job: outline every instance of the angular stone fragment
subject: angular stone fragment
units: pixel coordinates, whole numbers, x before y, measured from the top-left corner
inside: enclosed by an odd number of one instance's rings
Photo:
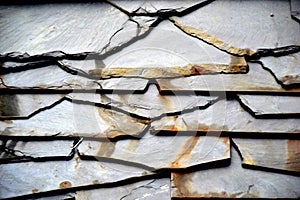
[[[75,197],[77,199],[82,200],[95,199],[99,199],[99,197],[109,197],[109,199],[120,199],[124,200],[141,199],[145,200],[162,199],[166,199],[164,200],[170,199],[170,178],[161,178],[163,179],[158,179],[142,181],[130,184],[117,187],[88,190],[77,191]]]
[[[285,85],[289,85],[293,84],[300,83],[300,53],[294,53],[296,54],[291,54],[286,56],[276,57],[268,56],[270,57],[264,57],[259,60],[262,62],[264,67],[268,68],[276,77],[281,83]]]
[[[232,154],[232,158],[230,166],[221,168],[209,169],[186,174],[172,173],[171,184],[171,196],[179,198],[300,198],[300,193],[299,189],[300,181],[300,177],[255,170],[245,169],[241,167],[241,161],[237,152],[233,149]]]
[[[236,144],[238,148],[241,153],[243,160],[243,164],[263,167],[295,172],[300,172],[300,140],[294,140],[272,139],[259,139],[237,138],[233,138],[233,142]]]
[[[76,136],[102,138],[113,138],[119,136],[127,136],[125,135],[137,136],[142,133],[150,121],[144,120],[139,120],[128,115],[116,111],[95,106],[77,103],[73,103],[67,100],[65,100],[49,109],[39,113],[26,120],[20,120],[0,121],[0,125],[1,135],[10,136],[62,136],[67,137],[71,136],[74,137]]]
[[[240,99],[242,104],[249,108],[256,116],[261,116],[276,115],[280,116],[283,115],[295,115],[300,114],[300,97],[294,96],[282,96],[260,95],[238,95],[239,99]]]
[[[72,155],[73,140],[65,140],[43,141],[30,141],[10,140],[2,140],[2,144],[0,146],[0,161],[5,160],[9,161],[10,160],[16,160],[24,158],[24,159],[51,158],[67,158],[67,157]]]
[[[163,21],[156,27],[144,38],[137,41],[124,49],[123,50],[112,55],[103,60],[107,68],[122,68],[122,70],[128,70],[128,75],[136,74],[139,75],[139,72],[146,77],[172,76],[178,75],[178,69],[174,75],[172,75],[177,66],[180,69],[186,69],[184,73],[179,73],[183,76],[194,74],[216,73],[221,72],[226,73],[245,72],[247,65],[244,58],[230,55],[194,38],[188,37],[174,26],[168,21]],[[161,72],[151,73],[147,72],[152,68],[164,69],[165,74]],[[131,68],[143,68],[130,73]],[[146,72],[141,71],[141,70],[145,68]],[[199,66],[197,71],[197,65]]]
[[[161,92],[165,92],[192,91],[218,91],[241,92],[276,92],[295,93],[299,93],[300,91],[299,89],[283,89],[276,81],[269,71],[264,70],[260,64],[253,63],[249,63],[249,72],[246,74],[225,74],[213,75],[199,76],[185,77],[173,79],[157,79],[158,84]]]
[[[181,25],[189,26],[201,31],[200,38],[205,41],[207,40],[207,35],[212,36],[218,40],[209,40],[209,43],[225,51],[239,55],[245,55],[238,52],[234,53],[229,46],[219,46],[221,41],[234,47],[241,49],[249,49],[253,52],[256,52],[260,48],[272,48],[300,44],[300,29],[299,24],[290,17],[290,5],[289,1],[279,1],[275,3],[272,1],[249,1],[245,0],[238,2],[227,0],[223,1],[215,1],[189,14],[182,17],[174,17]],[[240,23],[242,22],[250,22],[248,23]],[[194,33],[191,33],[194,37]]]
[[[22,6],[0,6],[1,17],[0,21],[1,33],[0,43],[2,52],[14,52],[12,51],[26,52],[32,55],[59,50],[69,53],[76,53],[90,51],[98,51],[106,45],[112,35],[121,28],[124,23],[128,20],[127,16],[118,10],[107,4],[103,3],[95,3],[83,4],[78,3],[74,4],[53,4],[49,5],[45,4]]]
[[[208,106],[211,102],[216,100],[218,97],[213,96],[187,95],[160,95],[158,90],[156,86],[151,84],[148,89],[144,94],[102,94],[76,93],[72,93],[68,95],[74,100],[89,101],[87,102],[98,103],[105,105],[114,107],[116,109],[121,109],[129,113],[133,114],[147,118],[153,118],[160,117],[164,115],[179,112],[185,111],[190,109],[194,109],[198,107],[203,107]]]
[[[161,137],[150,135],[144,137],[139,140],[123,140],[116,142],[109,142],[89,141],[87,140],[82,142],[78,149],[81,156],[90,156],[98,158],[106,158],[128,162],[154,169],[183,169],[207,163],[229,159],[230,155],[230,140],[226,137],[216,137],[194,136]]]
[[[154,133],[160,132],[161,131],[170,133],[173,132],[175,133],[179,131],[186,132],[225,132],[229,134],[233,133],[235,134],[237,133],[243,135],[247,133],[257,134],[264,133],[275,133],[284,135],[289,133],[292,134],[300,134],[300,118],[280,119],[256,119],[250,114],[242,108],[238,102],[234,100],[221,100],[204,110],[197,110],[189,113],[185,113],[181,115],[175,116],[168,116],[164,117],[160,120],[154,121],[151,128]]]
[[[37,162],[32,162],[16,163],[0,165],[1,178],[0,183],[1,190],[0,195],[0,199],[4,198],[19,197],[30,194],[61,190],[69,188],[92,185],[105,184],[112,183],[132,178],[135,178],[149,175],[153,173],[135,167],[97,161],[86,161],[80,160],[77,156],[75,158],[69,161],[59,161]]]
[[[28,117],[41,109],[45,109],[47,107],[52,105],[60,100],[64,97],[64,95],[56,94],[41,94],[37,95],[29,94],[18,94],[14,95],[10,94],[5,94],[7,95],[0,95],[0,118],[21,118]]]
[[[104,91],[109,90],[127,90],[131,91],[140,90],[144,90],[149,80],[138,79],[132,78],[124,78],[104,80],[95,80],[83,77],[79,75],[73,75],[63,70],[55,65],[46,67],[40,68],[2,75],[1,80],[0,87],[8,89],[23,89],[38,90],[42,89],[49,90],[100,90]]]

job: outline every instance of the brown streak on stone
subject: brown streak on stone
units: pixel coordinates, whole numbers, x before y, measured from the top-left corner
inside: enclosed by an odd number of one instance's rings
[[[103,142],[98,144],[100,144],[100,145],[99,149],[97,153],[98,156],[103,157],[109,157],[114,153],[115,149],[115,143],[113,142]]]
[[[180,161],[190,156],[193,150],[197,144],[199,140],[200,137],[198,136],[192,136],[191,138],[186,141],[181,150],[176,160],[172,162],[172,168],[180,168],[185,167],[180,164]]]
[[[291,170],[300,172],[300,140],[287,140],[287,158],[285,163],[285,167],[288,171],[289,169]]]

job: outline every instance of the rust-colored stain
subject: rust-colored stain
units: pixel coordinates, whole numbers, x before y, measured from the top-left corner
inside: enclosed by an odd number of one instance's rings
[[[99,181],[97,180],[93,180],[93,184],[96,184],[94,185],[99,184]]]
[[[64,182],[61,182],[59,186],[62,190],[64,188],[68,188],[72,187],[72,186],[71,182],[67,181],[62,181]]]
[[[193,151],[193,150],[199,141],[200,137],[198,136],[194,136],[190,138],[185,142],[185,143],[181,149],[180,152],[177,157],[175,161],[172,162],[172,168],[181,168],[185,166],[182,166],[180,162],[186,158],[190,156]]]
[[[97,153],[97,156],[104,157],[109,157],[114,153],[115,149],[115,147],[116,143],[112,142],[103,142],[98,144],[100,144],[100,145],[99,149]]]
[[[34,189],[33,188],[32,193],[38,193],[38,189]]]
[[[75,169],[77,169],[79,165],[79,157],[76,157],[75,160],[75,166],[74,164]]]
[[[184,173],[186,174],[178,173],[172,173],[171,180],[172,184],[173,182],[173,187],[176,188],[176,197],[181,197],[192,196],[193,192],[191,186],[190,188],[190,184],[192,184],[192,174],[190,173]]]
[[[285,165],[286,170],[287,169],[291,169],[289,170],[300,172],[300,140],[288,140],[287,143],[287,157]]]

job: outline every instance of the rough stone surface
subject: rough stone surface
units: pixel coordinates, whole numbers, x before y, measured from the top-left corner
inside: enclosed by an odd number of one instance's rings
[[[295,115],[300,113],[300,98],[295,96],[280,96],[258,95],[239,95],[239,99],[240,99],[242,104],[243,104],[247,107],[257,116],[279,115]]]
[[[249,165],[258,166],[283,170],[285,171],[300,172],[300,140],[294,140],[272,139],[248,139],[234,138],[233,141],[237,146],[242,155],[244,164]]]
[[[119,136],[127,136],[125,135],[137,136],[142,133],[147,126],[148,122],[147,120],[139,120],[122,113],[115,111],[95,106],[75,103],[65,100],[49,109],[39,113],[26,120],[18,120],[0,121],[0,125],[1,135],[10,136],[59,136],[68,137],[72,136],[74,137],[78,136],[100,138],[113,138]]]
[[[176,132],[180,131],[185,132],[219,132],[234,133],[238,133],[242,135],[250,133],[254,134],[267,133],[277,133],[283,135],[289,133],[295,134],[299,134],[300,127],[299,118],[283,119],[257,119],[252,116],[240,106],[239,102],[233,100],[229,101],[221,100],[204,110],[198,110],[188,113],[183,114],[178,116],[168,116],[164,117],[160,120],[154,121],[151,128],[154,133],[162,131],[171,132]]]
[[[211,162],[228,159],[230,155],[230,143],[229,138],[225,137],[186,136],[170,137],[159,137],[149,135],[151,136],[144,137],[139,140],[124,140],[116,142],[82,141],[84,142],[79,146],[79,151],[82,156],[92,156],[102,158],[108,158],[130,162],[155,169],[164,169],[168,168],[173,169],[183,169]],[[176,149],[171,148],[176,146]]]
[[[83,161],[77,157],[69,161],[59,161],[37,162],[14,163],[10,164],[0,165],[0,169],[2,176],[0,183],[1,189],[0,198],[6,198],[32,194],[33,193],[38,193],[42,192],[60,190],[74,187],[91,185],[112,183],[135,177],[140,177],[152,173],[141,169],[134,167],[110,163],[106,163],[98,161]],[[33,181],[27,177],[34,177],[34,181]]]
[[[263,64],[263,66],[272,71],[272,72],[281,83],[285,85],[288,85],[300,83],[300,53],[295,53],[297,54],[291,54],[286,56],[276,57],[268,56],[270,57],[264,57],[260,59]]]
[[[285,175],[268,172],[246,169],[242,168],[241,163],[241,159],[236,151],[232,151],[232,158],[230,166],[221,168],[210,169],[202,171],[195,172],[188,174],[184,174],[172,173],[171,184],[171,197],[185,197],[189,198],[194,197],[207,198],[211,197],[226,198],[299,198],[300,194],[299,188],[300,178],[296,176]]]
[[[145,200],[162,199],[170,199],[170,178],[163,178],[161,179],[149,180],[137,182],[132,184],[120,186],[120,187],[109,188],[105,188],[90,190],[85,190],[76,192],[75,198],[81,200],[98,199],[103,197],[107,197],[111,199],[120,199],[124,200],[141,199]]]

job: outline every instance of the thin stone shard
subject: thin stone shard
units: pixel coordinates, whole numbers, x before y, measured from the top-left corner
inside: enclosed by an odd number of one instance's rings
[[[247,133],[258,134],[262,133],[287,134],[300,134],[300,127],[299,118],[281,119],[257,119],[242,108],[238,101],[232,100],[221,100],[204,110],[198,110],[180,115],[176,116],[166,116],[159,120],[152,122],[151,129],[153,133],[166,132],[170,133],[185,132],[224,132],[230,134],[238,134],[243,135]]]
[[[161,92],[174,92],[187,91],[200,92],[204,91],[211,92],[209,91],[247,92],[247,93],[252,92],[256,93],[265,92],[295,93],[299,93],[299,88],[291,89],[286,89],[282,88],[280,84],[279,85],[271,74],[271,73],[263,69],[261,65],[256,63],[249,63],[249,72],[246,74],[222,74],[216,75],[196,76],[186,77],[171,79],[157,79],[158,84]]]
[[[152,68],[109,68],[89,70],[89,74],[97,78],[104,79],[115,77],[129,77],[152,78],[165,78],[184,77],[194,75],[208,74],[223,73],[245,73],[247,70],[247,65],[245,60],[240,64],[227,65],[219,64],[190,64],[186,66],[182,67],[178,67],[158,68],[160,67]]]
[[[79,157],[76,157],[69,161],[59,161],[37,162],[29,162],[0,165],[0,169],[2,176],[0,183],[1,188],[0,197],[1,199],[15,197],[21,197],[25,195],[61,190],[74,187],[98,185],[113,183],[127,179],[145,176],[153,174],[153,173],[136,167],[120,165],[121,164],[108,163],[97,161],[84,161],[79,159]]]
[[[294,172],[300,172],[300,141],[298,140],[269,139],[259,139],[237,138],[233,138],[233,142],[237,145],[238,148],[241,153],[243,160],[243,164],[268,168]]]
[[[238,95],[238,96],[241,101],[241,103],[251,110],[256,116],[262,116],[275,115],[279,116],[283,115],[296,115],[300,114],[300,98],[296,96],[282,96],[260,95]]]
[[[95,106],[71,102],[67,100],[65,100],[52,108],[39,113],[26,120],[9,120],[0,121],[1,136],[51,136],[74,137],[80,136],[84,137],[105,138],[114,138],[120,136],[137,136],[143,132],[148,125],[149,121],[147,120],[140,120],[129,116],[120,112]]]
[[[187,174],[172,173],[171,184],[171,198],[178,198],[299,198],[300,194],[299,188],[300,182],[300,178],[296,176],[277,174],[270,172],[247,169],[242,168],[241,161],[237,152],[233,149],[232,153],[232,157],[230,166],[221,168],[215,168],[194,172]]]
[[[128,162],[148,167],[155,170],[162,169],[185,169],[191,167],[198,166],[202,164],[229,159],[230,155],[230,140],[226,137],[215,137],[195,136],[169,137],[161,137],[150,135],[144,137],[139,140],[124,140],[116,142],[82,141],[78,149],[81,156],[90,156],[100,158],[106,158]],[[171,147],[177,147],[175,149]]]
[[[111,199],[117,199],[128,200],[137,199],[141,198],[146,200],[157,199],[170,199],[170,178],[161,178],[163,179],[158,179],[142,181],[131,184],[125,185],[118,187],[107,188],[103,188],[91,190],[87,190],[77,191],[75,197],[77,199],[83,200],[92,199],[97,199],[100,197],[108,197]]]

